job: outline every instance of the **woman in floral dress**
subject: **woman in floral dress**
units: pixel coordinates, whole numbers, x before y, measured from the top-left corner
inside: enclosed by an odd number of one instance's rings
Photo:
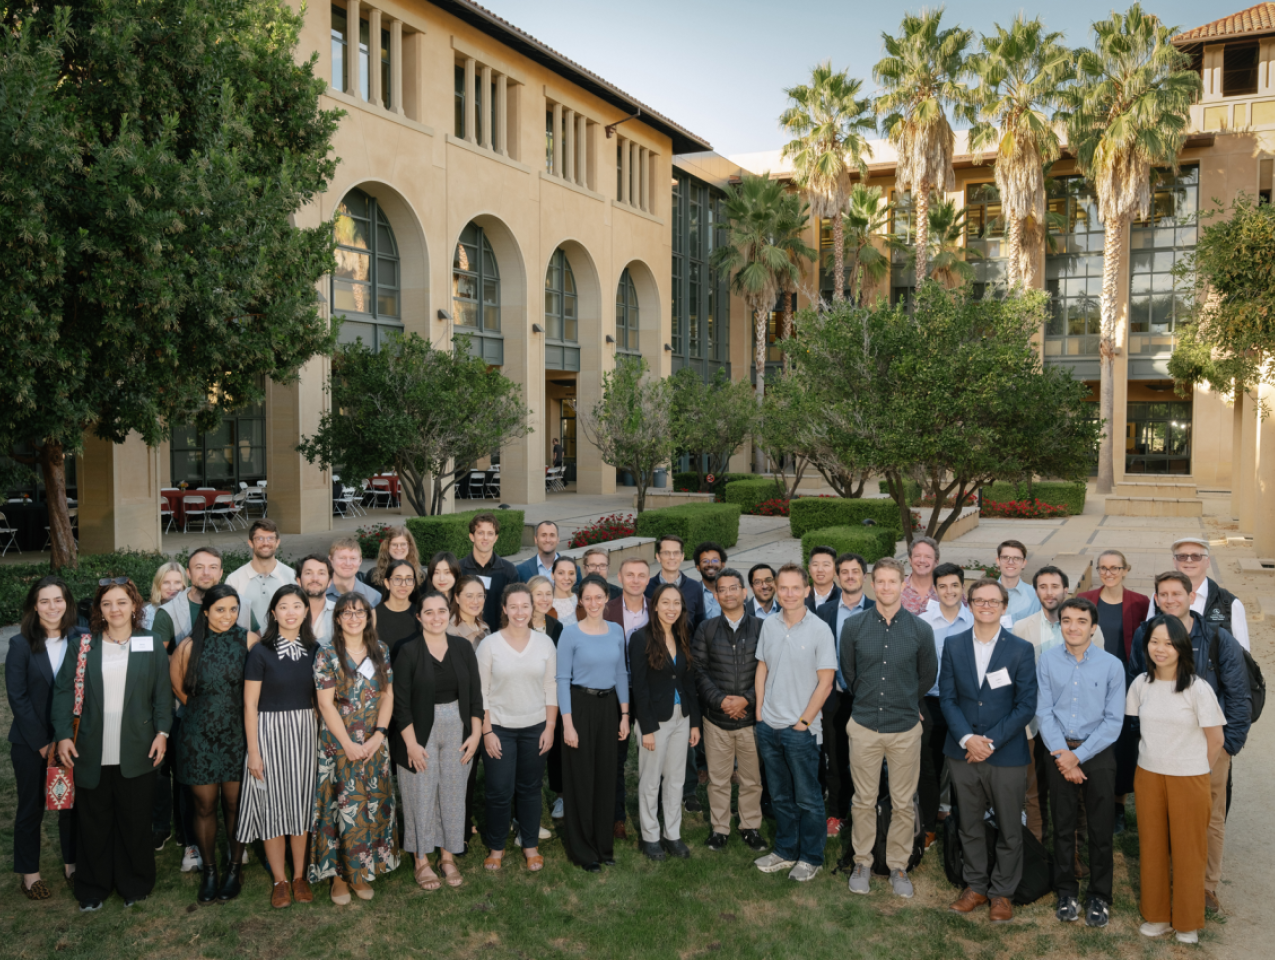
[[[331,900],[340,906],[351,902],[351,890],[363,900],[372,900],[371,880],[398,867],[399,849],[394,835],[396,820],[387,730],[393,707],[392,675],[387,648],[377,638],[368,603],[357,594],[347,593],[338,599],[334,608],[332,647],[320,649],[315,659],[314,674],[321,717],[318,778],[314,813],[312,859],[308,876],[312,883],[332,878]]]

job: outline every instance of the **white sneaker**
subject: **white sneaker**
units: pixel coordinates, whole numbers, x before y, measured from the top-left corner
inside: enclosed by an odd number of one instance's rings
[[[788,874],[790,880],[801,882],[811,881],[818,873],[821,869],[821,866],[811,864],[803,861],[799,861]]]
[[[243,848],[241,859],[241,864],[246,865],[250,863],[250,849],[246,844]]]
[[[200,870],[202,866],[202,860],[197,846],[185,846],[181,866],[181,872],[194,872]]]
[[[893,870],[890,875],[890,880],[893,891],[897,896],[911,899],[914,895],[914,889],[912,884],[905,871],[901,870]]]
[[[1180,943],[1189,944],[1198,944],[1199,941],[1198,930],[1183,932],[1176,932],[1176,941]]]
[[[848,888],[851,893],[862,894],[870,894],[869,871],[868,865],[856,863],[853,867],[852,871],[848,880]]]
[[[1150,937],[1156,937],[1161,936],[1172,931],[1172,924],[1168,922],[1145,922],[1140,927],[1140,933],[1145,936]]]
[[[552,808],[551,815],[552,819],[564,819],[564,803],[563,798],[560,796],[555,799]]]
[[[539,839],[544,840],[550,839],[553,837],[553,833],[547,828],[540,825],[538,835]]]
[[[778,872],[782,870],[790,870],[795,867],[797,862],[792,860],[786,860],[777,854],[772,852],[765,855],[754,860],[754,864],[762,873],[771,873]]]

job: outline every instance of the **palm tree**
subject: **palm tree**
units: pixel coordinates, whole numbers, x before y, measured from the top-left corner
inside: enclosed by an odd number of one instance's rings
[[[925,253],[929,264],[931,278],[950,289],[970,282],[974,279],[974,271],[967,261],[971,257],[982,257],[979,253],[966,249],[963,241],[966,230],[966,209],[957,209],[955,200],[943,197],[931,205],[927,213],[928,225]],[[908,251],[914,262],[920,258],[922,249],[919,242]]]
[[[888,242],[888,230],[893,203],[882,203],[883,193],[881,187],[870,187],[858,182],[850,192],[842,219],[844,239],[843,245],[844,257],[851,264],[847,286],[856,305],[862,305],[862,289],[865,278],[874,284],[887,274],[890,268],[889,256],[874,244],[874,237],[881,236]]]
[[[797,291],[798,280],[805,276],[807,264],[818,254],[804,242],[803,237],[810,223],[810,205],[802,200],[798,193],[786,191],[778,213],[775,230],[775,244],[785,251],[796,269],[796,273],[785,271],[777,276],[780,291],[783,295],[780,317],[779,339],[786,340],[792,336],[793,324],[793,294]],[[791,357],[785,352],[784,362],[786,370],[791,368]]]
[[[813,68],[810,82],[784,91],[792,103],[780,117],[780,126],[794,137],[783,149],[781,156],[792,161],[796,182],[808,194],[813,216],[832,219],[834,262],[834,301],[844,299],[844,267],[841,213],[845,207],[849,191],[849,169],[854,166],[863,178],[867,175],[866,157],[872,156],[866,134],[875,130],[872,100],[859,97],[863,81],[849,78],[846,71],[834,72],[828,60]]]
[[[1102,493],[1111,492],[1114,481],[1114,445],[1110,429],[1114,412],[1114,364],[1117,342],[1116,290],[1125,228],[1134,215],[1143,218],[1150,214],[1152,168],[1158,164],[1176,168],[1178,154],[1187,136],[1189,108],[1200,91],[1200,78],[1190,70],[1190,58],[1169,42],[1176,31],[1137,5],[1094,24],[1095,48],[1076,51],[1077,84],[1066,92],[1068,137],[1080,169],[1093,184],[1105,229],[1100,338],[1100,413],[1107,427],[1100,444],[1097,489]]]
[[[884,115],[882,124],[898,155],[896,179],[899,189],[910,189],[915,201],[917,229],[917,286],[928,276],[928,209],[932,190],[954,190],[955,180],[953,167],[954,135],[946,113],[948,105],[962,111],[970,101],[970,92],[960,78],[966,71],[965,52],[972,38],[972,31],[959,28],[940,29],[942,9],[904,15],[899,37],[882,34],[887,56],[874,66],[874,77],[884,90],[876,102],[877,113]]]
[[[1026,221],[1043,222],[1046,205],[1044,175],[1045,165],[1059,157],[1061,145],[1052,113],[1062,105],[1064,86],[1073,78],[1072,52],[1060,43],[1063,34],[1046,31],[1039,17],[1028,21],[1020,12],[1008,30],[995,24],[996,35],[982,37],[983,52],[970,57],[969,68],[982,82],[975,94],[980,120],[970,131],[971,148],[977,151],[995,150],[995,180],[1001,199],[1008,244],[1008,285],[1011,290],[1023,283],[1021,265]]]

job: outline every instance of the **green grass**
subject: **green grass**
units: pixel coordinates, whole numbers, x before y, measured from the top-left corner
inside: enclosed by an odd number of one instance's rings
[[[326,886],[316,887],[316,902],[277,911],[269,907],[270,882],[257,845],[238,901],[200,908],[195,904],[196,874],[179,873],[180,850],[171,841],[158,857],[158,883],[150,899],[128,911],[115,896],[97,914],[81,915],[68,888],[60,883],[55,816],[44,818],[43,875],[55,891],[52,901],[26,902],[11,876],[0,895],[0,920],[6,960],[58,958],[104,960],[286,960],[290,958],[397,960],[415,956],[499,960],[571,958],[683,958],[839,960],[975,960],[1100,957],[1128,960],[1171,956],[1169,943],[1145,941],[1137,932],[1135,834],[1117,838],[1116,902],[1106,931],[1056,923],[1052,897],[1018,910],[1014,924],[993,928],[983,915],[968,920],[945,909],[958,892],[943,879],[940,845],[933,846],[913,875],[917,896],[910,902],[892,897],[885,881],[874,879],[871,897],[850,896],[843,875],[831,877],[827,868],[808,884],[793,884],[784,874],[762,875],[750,866],[753,855],[733,833],[725,853],[715,854],[703,847],[709,824],[696,813],[683,820],[683,835],[694,851],[691,861],[649,862],[637,852],[634,840],[617,844],[618,865],[595,877],[569,865],[558,838],[542,842],[546,869],[531,875],[521,865],[521,852],[510,842],[504,871],[491,875],[480,867],[486,849],[478,842],[460,862],[465,886],[426,894],[414,885],[409,864],[374,884],[375,900],[338,909],[328,899]],[[11,765],[0,761],[0,846],[9,858],[15,793]],[[630,836],[636,838],[634,798],[637,744],[630,761]],[[839,854],[838,840],[827,845],[829,867]],[[0,703],[0,729],[8,729],[10,711]],[[1217,943],[1217,928],[1211,920],[1202,937]]]

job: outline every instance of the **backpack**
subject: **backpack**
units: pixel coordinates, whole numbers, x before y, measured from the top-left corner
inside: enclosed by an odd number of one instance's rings
[[[1247,675],[1251,697],[1250,725],[1258,720],[1263,710],[1266,693],[1266,684],[1260,667],[1247,650],[1237,643],[1237,647],[1242,655]],[[1220,663],[1219,650],[1219,633],[1217,629],[1210,629],[1210,658],[1216,671]]]
[[[1023,870],[1019,885],[1012,899],[1013,904],[1021,906],[1031,904],[1053,891],[1051,858],[1048,850],[1025,826],[1022,831],[1023,853]],[[944,870],[947,880],[956,887],[964,887],[964,858],[959,836],[959,819],[955,799],[953,795],[952,811],[943,823]],[[987,847],[989,875],[996,863],[996,845],[999,832],[994,816],[983,819]]]

